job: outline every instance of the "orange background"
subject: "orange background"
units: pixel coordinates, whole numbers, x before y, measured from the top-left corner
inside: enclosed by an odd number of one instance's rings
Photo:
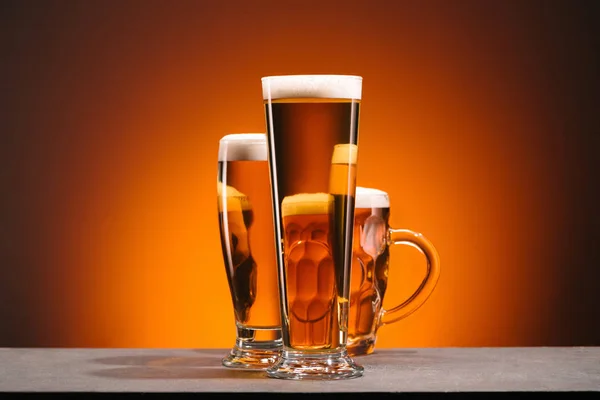
[[[441,256],[442,276],[430,300],[413,315],[380,331],[377,347],[600,345],[598,197],[595,192],[599,142],[599,80],[598,37],[591,29],[597,10],[583,10],[576,2],[458,1],[140,1],[1,2],[1,62],[0,177],[0,346],[140,347],[231,347],[234,337],[233,315],[220,249],[215,198],[218,139],[226,133],[265,131],[260,80],[265,75],[315,73],[359,74],[364,77],[360,127],[358,184],[384,189],[392,196],[392,225],[420,231],[435,244]],[[399,301],[413,289],[424,267],[420,255],[409,247],[392,250],[392,268],[386,306]]]

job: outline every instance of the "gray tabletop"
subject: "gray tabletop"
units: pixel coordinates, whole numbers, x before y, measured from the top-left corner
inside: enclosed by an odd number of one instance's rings
[[[600,391],[600,347],[536,347],[531,348],[450,348],[378,349],[374,354],[355,358],[365,369],[364,377],[343,381],[290,381],[268,378],[261,372],[231,370],[221,366],[220,361],[226,349],[100,349],[0,348],[0,391],[91,392],[441,392],[474,391]]]

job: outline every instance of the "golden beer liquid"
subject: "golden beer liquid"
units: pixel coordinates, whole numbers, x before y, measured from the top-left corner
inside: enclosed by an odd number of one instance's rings
[[[389,265],[389,248],[386,242],[390,207],[380,208],[355,208],[354,236],[351,283],[350,306],[348,328],[348,343],[349,351],[352,355],[351,345],[363,341],[371,346],[378,327],[380,312],[387,285]]]
[[[285,289],[282,324],[282,332],[291,350],[334,350],[346,342],[349,299],[349,278],[352,248],[352,242],[345,244],[350,236],[354,215],[354,205],[353,196],[356,184],[357,130],[360,101],[341,99],[295,99],[273,99],[270,105],[265,101],[268,129],[275,136],[267,141],[273,146],[277,164],[272,166],[278,190],[273,206],[280,210],[280,229],[282,233]]]
[[[285,234],[284,241],[287,283],[288,312],[290,328],[290,345],[297,349],[325,349],[334,348],[340,345],[336,339],[338,326],[336,310],[337,288],[336,282],[340,271],[335,267],[332,251],[336,245],[333,234],[334,224],[333,196],[325,193],[318,194],[306,194],[287,197],[295,202],[291,204],[285,202],[282,208],[283,222]]]
[[[225,161],[219,162],[218,186],[219,218],[220,231],[223,236],[222,248],[230,291],[235,311],[236,322],[240,327],[256,329],[280,328],[280,318],[276,260],[274,245],[274,235],[268,164],[266,160],[262,161]],[[222,186],[226,187],[224,196]],[[224,180],[228,185],[223,185]]]

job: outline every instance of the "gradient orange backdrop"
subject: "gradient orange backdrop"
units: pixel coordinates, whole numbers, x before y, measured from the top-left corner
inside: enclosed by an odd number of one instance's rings
[[[2,2],[2,65],[0,245],[0,346],[142,347],[231,347],[235,336],[233,316],[220,249],[215,198],[218,139],[226,133],[265,131],[260,80],[264,75],[316,73],[358,74],[364,77],[360,127],[358,184],[384,189],[391,195],[393,227],[419,230],[435,244],[440,254],[442,271],[438,286],[426,304],[406,320],[381,328],[377,347],[559,345],[600,344],[597,197],[593,191],[598,164],[598,42],[591,29],[595,14],[578,8],[573,2],[517,1],[178,1]],[[392,268],[385,306],[391,306],[413,290],[425,266],[419,254],[409,247],[392,249]]]

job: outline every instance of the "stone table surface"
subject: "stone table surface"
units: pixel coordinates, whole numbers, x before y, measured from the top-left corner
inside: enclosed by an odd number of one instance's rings
[[[374,354],[354,358],[366,369],[362,378],[340,381],[291,381],[268,378],[263,372],[231,370],[221,366],[220,362],[227,349],[107,349],[59,348],[0,348],[0,392],[136,392],[140,393],[161,392],[397,392],[546,391],[600,391],[600,347],[501,347],[497,348],[431,348],[377,349]]]

